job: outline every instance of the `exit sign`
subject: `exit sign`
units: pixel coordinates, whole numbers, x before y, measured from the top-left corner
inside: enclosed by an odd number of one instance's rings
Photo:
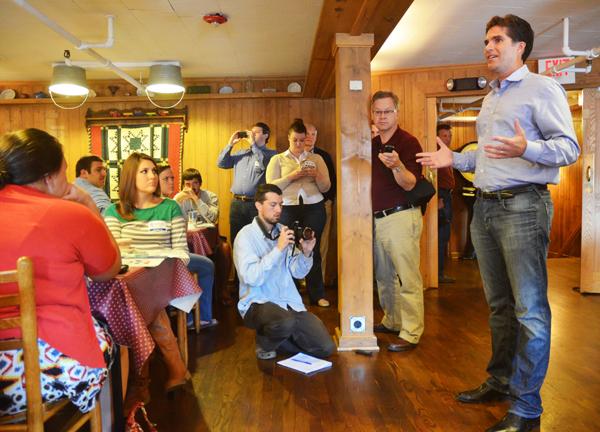
[[[558,66],[563,63],[565,63],[573,59],[575,57],[559,57],[557,58],[551,58],[538,60],[538,72],[541,73],[556,66]],[[548,75],[552,77],[561,84],[571,84],[575,83],[575,72],[568,72],[565,68],[564,70]]]

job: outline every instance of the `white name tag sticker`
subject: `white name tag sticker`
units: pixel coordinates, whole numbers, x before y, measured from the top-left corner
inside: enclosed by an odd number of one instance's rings
[[[166,232],[169,230],[168,223],[165,221],[158,220],[148,221],[148,230],[152,232]]]

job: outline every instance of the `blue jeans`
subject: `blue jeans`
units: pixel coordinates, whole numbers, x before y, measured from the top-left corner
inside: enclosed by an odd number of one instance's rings
[[[212,300],[214,276],[214,263],[208,258],[204,256],[190,253],[190,261],[188,265],[188,270],[192,273],[196,273],[198,278],[198,283],[203,291],[199,301],[200,303],[200,316],[203,321],[212,321]]]
[[[477,256],[485,294],[490,310],[489,322],[492,341],[492,355],[487,368],[489,385],[499,390],[509,390],[514,399],[509,411],[521,417],[532,418],[540,416],[542,412],[540,392],[548,367],[550,349],[551,313],[547,295],[547,271],[546,262],[553,208],[549,191],[533,189],[506,199],[476,199],[471,227],[471,235]]]
[[[316,240],[316,244],[313,250],[313,264],[309,272],[305,278],[309,295],[310,302],[315,305],[319,299],[324,298],[325,294],[321,265],[320,246],[320,240],[325,225],[326,217],[324,201],[314,204],[308,204],[287,206],[283,206],[280,223],[291,228],[295,221],[299,221],[302,226],[312,228],[315,234]]]
[[[232,198],[230,209],[230,237],[232,248],[238,232],[245,226],[251,223],[257,214],[257,210],[254,201],[243,201]]]
[[[443,198],[444,205],[438,212],[438,273],[439,277],[442,277],[447,246],[449,242],[451,233],[452,207],[452,199],[451,195],[452,191],[449,189],[440,189],[438,191],[438,198]]]

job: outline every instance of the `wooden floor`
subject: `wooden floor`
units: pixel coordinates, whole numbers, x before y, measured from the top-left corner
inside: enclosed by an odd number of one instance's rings
[[[243,327],[235,309],[225,308],[215,311],[221,325],[202,331],[199,336],[190,333],[190,366],[195,394],[180,394],[168,401],[162,394],[163,370],[159,357],[153,360],[152,400],[148,407],[150,418],[158,423],[158,431],[481,431],[503,416],[507,404],[466,406],[455,401],[453,395],[458,391],[478,386],[486,377],[485,370],[490,350],[486,308],[476,263],[472,261],[456,262],[447,271],[459,281],[425,293],[426,327],[419,348],[409,353],[389,353],[384,346],[396,336],[384,335],[379,340],[381,351],[370,358],[347,352],[334,354],[332,370],[309,377],[276,366],[274,361],[257,361],[254,352],[254,332]],[[553,313],[552,349],[549,372],[542,390],[545,411],[542,418],[542,431],[600,431],[600,296],[580,296],[571,289],[578,284],[579,263],[578,259],[553,259],[549,261],[550,277],[550,296]],[[336,308],[312,310],[322,318],[332,333],[338,321]],[[376,310],[376,318],[380,318],[381,312]]]

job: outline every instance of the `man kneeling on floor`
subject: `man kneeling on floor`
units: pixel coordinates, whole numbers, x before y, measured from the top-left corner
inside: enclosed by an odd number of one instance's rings
[[[321,320],[306,309],[293,280],[305,278],[313,263],[312,252],[316,242],[316,238],[295,240],[294,230],[278,223],[282,209],[282,192],[280,188],[271,184],[258,185],[255,196],[255,204],[259,214],[252,223],[242,228],[236,237],[234,245],[234,261],[240,281],[238,309],[246,326],[256,330],[256,350],[257,358],[264,360],[275,358],[277,349],[291,353],[303,352],[318,357],[328,357],[335,351],[335,345]]]

